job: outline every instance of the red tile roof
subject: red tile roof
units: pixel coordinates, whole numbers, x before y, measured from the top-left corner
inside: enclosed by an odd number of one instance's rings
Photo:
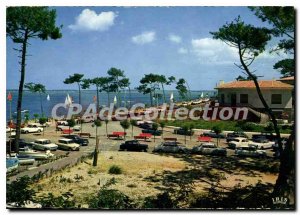
[[[253,81],[234,81],[232,82],[226,83],[218,85],[216,88],[217,89],[230,89],[228,88],[234,89],[238,89],[242,88],[242,89],[246,88],[250,89],[251,88],[255,88],[255,85]],[[292,89],[293,87],[292,85],[284,83],[280,81],[270,80],[262,80],[258,81],[260,88],[271,89]]]

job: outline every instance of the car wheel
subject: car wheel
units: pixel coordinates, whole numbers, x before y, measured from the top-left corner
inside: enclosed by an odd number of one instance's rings
[[[147,149],[144,149],[144,152],[147,152]]]
[[[260,149],[263,150],[264,150],[264,147],[262,145]]]
[[[30,133],[28,132],[30,131],[25,131],[26,134]]]
[[[39,130],[37,131],[40,133],[43,131]]]

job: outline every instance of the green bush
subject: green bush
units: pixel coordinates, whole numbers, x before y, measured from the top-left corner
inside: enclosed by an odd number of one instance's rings
[[[172,200],[170,195],[168,192],[164,192],[157,195],[158,196],[150,197],[146,197],[144,200],[142,207],[146,209],[172,209],[177,208],[177,206],[174,200]]]
[[[122,174],[123,171],[122,168],[116,165],[112,165],[112,167],[111,165],[108,171],[109,174]]]
[[[113,189],[109,189],[109,185],[110,186],[116,183],[114,178],[110,179],[105,185],[102,186],[97,194],[89,199],[88,202],[89,208],[98,209],[129,209],[134,208],[134,206],[133,202],[128,196],[117,190]]]
[[[28,201],[33,201],[35,196],[35,192],[34,190],[30,188],[31,183],[32,183],[31,179],[27,176],[22,176],[24,177],[19,178],[15,181],[14,181],[9,184],[7,182],[6,189],[6,202],[9,203],[17,203],[15,204],[19,207],[24,206],[25,202]]]
[[[46,194],[48,195],[41,196],[38,200],[38,201],[42,206],[42,208],[53,208],[68,209],[72,209],[76,208],[75,200],[73,198],[73,194],[69,192],[65,192],[67,193],[64,193],[60,196],[56,197],[51,193]],[[79,207],[81,206],[77,206],[77,208]]]

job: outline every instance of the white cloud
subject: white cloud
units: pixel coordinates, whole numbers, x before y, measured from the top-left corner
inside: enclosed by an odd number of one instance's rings
[[[232,47],[229,46],[223,42],[219,40],[215,40],[211,38],[203,38],[199,39],[194,39],[191,41],[192,47],[192,51],[197,57],[201,63],[205,64],[209,63],[220,64],[226,64],[236,62],[237,59],[238,61],[238,54],[236,49]]]
[[[153,31],[149,31],[145,32],[141,33],[143,34],[137,35],[132,37],[132,42],[138,44],[142,45],[148,43],[150,43],[154,41],[156,37],[156,33]]]
[[[170,41],[174,43],[181,43],[182,40],[181,37],[173,34],[169,34],[168,39]]]
[[[187,54],[188,53],[188,49],[182,47],[178,49],[178,53],[181,54]]]
[[[117,16],[117,13],[110,11],[106,12],[102,12],[98,14],[94,11],[89,9],[84,9],[76,18],[75,24],[67,26],[72,30],[87,31],[103,31],[107,30],[112,26],[114,25],[114,21]]]

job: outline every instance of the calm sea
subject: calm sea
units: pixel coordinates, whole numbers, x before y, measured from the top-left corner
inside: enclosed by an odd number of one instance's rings
[[[74,90],[50,90],[46,92],[48,93],[42,95],[42,99],[44,111],[45,115],[50,117],[52,108],[55,104],[60,103],[64,103],[67,94],[69,94],[75,102],[78,102],[78,91]],[[30,91],[24,91],[22,107],[22,110],[28,110],[31,117],[36,113],[39,114],[41,113],[40,106],[40,99],[38,94],[29,92]],[[131,100],[128,91],[120,92],[120,100],[122,100],[122,107],[126,103],[123,101],[127,101],[127,104],[130,104],[129,101],[131,101],[131,104],[137,103],[143,103],[149,105],[150,103],[150,98],[149,94],[145,95],[136,91],[131,91]],[[89,104],[94,102],[94,97],[97,93],[93,90],[83,90],[81,96],[83,106],[87,106]],[[7,96],[10,91],[12,94],[12,113],[13,117],[17,114],[13,113],[16,111],[18,92],[17,90],[7,90]],[[192,99],[199,98],[202,93],[206,96],[211,97],[215,95],[216,91],[191,91],[191,95]],[[166,91],[166,99],[168,103],[171,93],[173,92],[174,97],[175,101],[181,101],[177,91],[170,91]],[[99,93],[100,99],[100,105],[107,105],[108,101],[106,93]],[[6,114],[7,119],[9,119],[9,113],[10,115],[9,106],[9,101],[5,104],[7,109]],[[115,94],[110,92],[110,102],[114,102],[113,101]],[[158,104],[162,103],[164,99],[158,99]],[[49,93],[50,101],[47,100],[47,96]],[[154,101],[156,105],[156,101],[154,100]]]

